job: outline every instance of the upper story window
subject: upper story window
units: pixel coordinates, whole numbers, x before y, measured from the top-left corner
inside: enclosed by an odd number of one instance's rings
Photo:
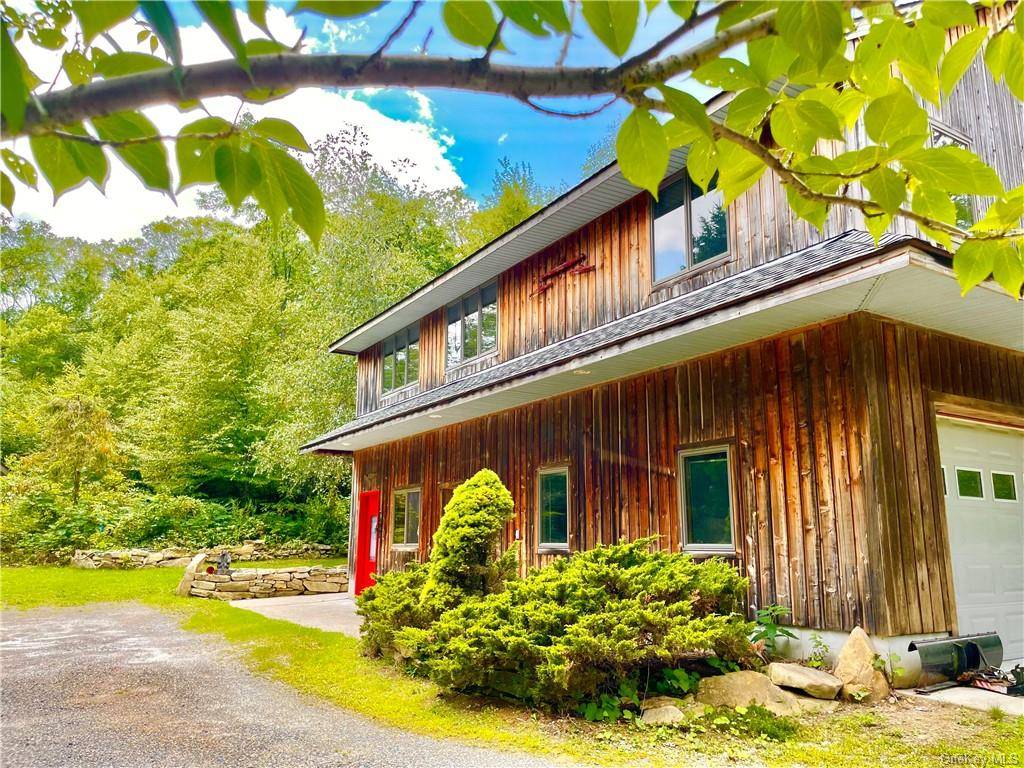
[[[658,282],[728,252],[728,221],[721,191],[716,189],[714,180],[705,194],[685,175],[661,188],[658,200],[654,202],[652,211],[653,223],[654,281]]]
[[[419,371],[419,328],[417,323],[385,340],[383,347],[383,365],[381,391],[387,393],[417,382]]]
[[[931,135],[929,145],[933,147],[953,146],[968,150],[972,149],[970,141],[950,127],[933,120],[931,126]],[[956,225],[961,228],[966,229],[972,226],[977,221],[975,201],[971,195],[963,194],[955,194],[951,197],[956,209]]]
[[[479,356],[495,351],[497,347],[497,285],[496,281],[461,298],[447,307],[447,366],[451,367]]]

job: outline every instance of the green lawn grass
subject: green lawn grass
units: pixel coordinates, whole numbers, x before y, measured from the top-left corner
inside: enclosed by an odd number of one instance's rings
[[[803,722],[795,738],[780,744],[721,732],[697,733],[670,728],[643,729],[627,725],[595,725],[573,718],[548,716],[518,707],[445,693],[429,682],[406,677],[383,664],[360,656],[355,639],[269,619],[219,602],[175,597],[173,592],[180,570],[96,571],[33,567],[0,569],[0,598],[5,608],[28,609],[40,606],[71,606],[103,601],[135,600],[175,614],[187,630],[221,637],[241,650],[243,659],[254,671],[282,681],[303,692],[407,730],[479,744],[611,765],[648,766],[757,764],[843,767],[870,765],[933,766],[943,764],[1024,764],[1024,718],[992,718],[985,714],[934,707],[925,713],[909,707],[844,708],[840,714]]]

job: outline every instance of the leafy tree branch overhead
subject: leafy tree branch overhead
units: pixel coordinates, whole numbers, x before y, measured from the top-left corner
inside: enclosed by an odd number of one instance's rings
[[[679,22],[661,40],[637,52],[636,31],[660,0],[446,0],[437,31],[468,46],[463,59],[390,52],[424,4],[412,1],[400,21],[370,53],[308,53],[295,41],[275,41],[266,23],[267,3],[249,1],[244,10],[265,36],[245,40],[233,5],[197,0],[194,7],[232,54],[226,60],[186,66],[175,17],[166,2],[57,2],[40,2],[30,15],[2,4],[2,123],[4,139],[28,135],[32,159],[3,149],[2,204],[14,207],[17,183],[37,187],[39,173],[57,196],[87,181],[103,189],[111,156],[131,168],[145,186],[168,193],[196,184],[216,184],[234,207],[253,199],[276,224],[287,212],[315,243],[324,229],[322,194],[295,154],[310,151],[300,127],[274,118],[245,125],[214,117],[197,119],[169,138],[139,110],[159,103],[201,108],[203,98],[228,95],[255,103],[278,98],[300,87],[445,87],[503,95],[566,118],[590,113],[558,111],[543,103],[549,97],[603,97],[605,105],[621,100],[632,107],[617,136],[616,156],[627,179],[656,195],[672,150],[686,147],[688,175],[702,188],[716,182],[729,203],[770,170],[785,187],[789,204],[800,217],[820,227],[834,206],[857,209],[877,238],[898,218],[913,222],[924,234],[955,253],[954,268],[965,291],[991,276],[1015,298],[1024,283],[1024,186],[1008,189],[996,170],[969,147],[935,140],[927,108],[946,100],[975,60],[1019,102],[1024,101],[1024,26],[1017,22],[1020,4],[1008,3],[998,25],[983,24],[967,0],[928,0],[910,7],[887,0],[828,0],[777,2],[666,0]],[[510,31],[563,39],[558,59],[543,64],[519,62],[503,41]],[[563,67],[566,53],[579,36],[592,36],[621,61],[615,66]],[[374,0],[300,1],[292,11],[353,19],[383,5]],[[721,90],[730,99],[724,120],[710,119],[704,105],[680,87],[687,77]],[[44,84],[24,63],[28,45],[44,49],[62,62],[57,80]],[[107,31],[133,17],[149,53],[120,50]],[[172,174],[168,146],[174,151],[177,174]]]

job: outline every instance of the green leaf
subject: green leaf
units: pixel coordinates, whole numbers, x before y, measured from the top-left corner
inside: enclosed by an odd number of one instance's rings
[[[1006,29],[997,34],[989,41],[985,51],[985,61],[994,81],[998,83],[1004,76],[1009,58],[1015,54],[1015,49],[1019,47],[1019,39],[1010,30]]]
[[[50,135],[32,135],[29,140],[35,162],[44,177],[52,188],[55,202],[62,194],[89,179],[101,190],[105,184],[109,168],[104,154],[100,147],[86,143]],[[89,135],[81,125],[63,127],[65,132],[86,136]]]
[[[478,47],[487,47],[492,41],[497,31],[497,21],[489,4],[483,0],[446,0],[442,12],[444,23],[453,37],[461,42]]]
[[[135,52],[119,52],[97,59],[94,63],[96,74],[108,79],[152,70],[170,68],[168,62],[158,57],[147,54]]]
[[[776,105],[771,114],[770,123],[773,136],[783,147],[802,154],[810,154],[818,140],[823,138],[841,140],[843,136],[839,121],[835,114],[821,102],[810,100],[786,100]]]
[[[98,35],[112,28],[121,22],[131,17],[139,4],[134,0],[103,0],[99,2],[84,0],[72,0],[71,6],[80,24],[84,38],[84,42],[88,44]]]
[[[872,75],[889,75],[888,65],[898,57],[908,33],[908,28],[903,20],[890,16],[873,25],[857,46],[854,59],[857,65]]]
[[[728,104],[725,124],[730,128],[746,135],[752,135],[757,132],[775,101],[775,97],[764,88],[751,88],[741,92]]]
[[[718,186],[723,192],[723,205],[727,206],[758,181],[768,168],[761,160],[733,142],[721,140],[715,143],[718,151],[719,171]]]
[[[894,215],[902,206],[906,198],[907,188],[905,179],[899,174],[887,167],[882,167],[864,176],[861,180],[871,197],[887,214]]]
[[[0,204],[13,214],[13,208],[15,197],[15,188],[10,178],[6,173],[0,172]]]
[[[945,29],[958,26],[977,26],[978,21],[975,12],[970,4],[964,0],[926,0],[923,4],[921,9],[923,17],[929,21]]]
[[[993,270],[996,254],[999,249],[995,244],[1003,241],[984,241],[969,239],[963,242],[954,254],[953,267],[955,275],[961,287],[961,292],[963,296],[971,289],[987,279]]]
[[[176,22],[165,0],[147,0],[138,6],[143,16],[149,23],[160,40],[175,66],[180,67],[182,60],[182,53],[180,35]]]
[[[692,133],[694,137],[703,135],[710,140],[713,136],[711,125],[705,106],[697,99],[690,94],[663,84],[660,89],[668,109],[685,129],[688,133]],[[683,142],[688,144],[692,139]]]
[[[718,58],[706,63],[693,72],[693,78],[709,86],[730,91],[736,91],[751,87],[756,87],[761,84],[759,78],[745,63],[733,58]]]
[[[1003,232],[1017,227],[1024,218],[1024,185],[1010,191],[1002,198],[995,201],[990,205],[983,218],[970,229],[976,232]]]
[[[946,94],[950,94],[974,59],[988,35],[988,28],[982,28],[975,30],[959,39],[947,52],[942,61],[940,72],[940,81],[942,89]]]
[[[221,0],[195,0],[195,4],[200,13],[209,24],[232,53],[235,59],[244,70],[249,71],[249,64],[244,41],[241,34],[233,4]]]
[[[914,212],[938,221],[949,224],[955,224],[957,215],[956,208],[949,194],[933,186],[925,184],[919,184],[914,190],[911,203],[911,208]]]
[[[583,16],[589,27],[603,44],[613,53],[620,58],[625,55],[634,37],[639,17],[639,0],[583,0],[582,7]]]
[[[892,216],[883,213],[879,215],[873,215],[865,214],[863,218],[865,226],[873,238],[877,246],[883,234],[885,234],[892,222]]]
[[[229,132],[233,126],[227,121],[218,117],[206,117],[193,122],[185,126],[180,130],[175,144],[176,156],[179,173],[179,191],[191,185],[202,183],[214,183],[217,179],[214,164],[214,152],[227,139],[195,138],[198,136],[223,134]]]
[[[942,28],[926,20],[920,20],[912,27],[908,27],[906,36],[902,42],[898,60],[902,74],[918,94],[936,105],[939,101],[939,84],[938,65],[943,52],[946,48],[946,33]]]
[[[17,179],[31,188],[36,189],[38,179],[35,167],[26,159],[7,148],[3,148],[0,153],[6,166]]]
[[[549,32],[545,25],[557,32],[564,33],[570,31],[570,24],[562,0],[498,0],[497,4],[501,12],[511,21],[529,33],[541,37],[548,36]]]
[[[706,191],[718,171],[718,151],[713,141],[705,137],[700,137],[692,143],[687,154],[687,171],[692,181],[701,189]]]
[[[797,53],[780,37],[773,35],[748,42],[747,47],[749,66],[761,83],[767,85],[778,78],[782,77],[797,58]]]
[[[872,100],[864,112],[864,122],[868,136],[878,143],[891,145],[900,140],[909,137],[920,137],[923,142],[928,137],[930,130],[927,113],[919,106],[913,96],[905,86],[900,85],[891,93]]]
[[[619,130],[616,142],[616,152],[621,171],[626,179],[635,185],[649,191],[657,200],[659,187],[667,169],[669,158],[669,149],[664,130],[655,118],[645,108],[635,108],[623,123]]]
[[[326,16],[338,18],[352,18],[368,14],[376,10],[385,4],[386,0],[300,0],[291,12],[293,15],[301,11],[310,11]]]
[[[22,129],[29,93],[24,78],[21,58],[10,36],[7,23],[0,20],[0,112],[6,122],[6,130],[10,133],[17,133]]]
[[[269,138],[304,152],[312,151],[302,134],[293,124],[285,120],[271,117],[262,119],[253,125],[251,130],[254,134]]]
[[[82,85],[89,82],[92,78],[94,67],[93,63],[78,50],[72,50],[64,53],[62,57],[62,66],[64,71],[72,85]]]
[[[1018,36],[1014,36],[1012,46],[1006,61],[1003,76],[1007,87],[1019,101],[1024,101],[1024,39]],[[1024,20],[1017,22],[1018,30],[1024,28]]]
[[[996,172],[972,152],[957,146],[946,146],[919,149],[902,157],[900,161],[906,170],[922,183],[936,186],[943,191],[955,194],[959,193],[975,195],[1000,195],[1003,191],[1003,186]]]
[[[784,185],[789,206],[798,217],[810,223],[817,229],[821,231],[828,217],[829,209],[825,203],[807,199],[802,196],[790,185]]]
[[[248,0],[247,5],[247,9],[250,21],[257,27],[268,35],[271,34],[266,22],[267,4],[266,0]]]
[[[844,12],[841,3],[833,0],[810,0],[806,2],[781,2],[776,15],[776,26],[783,39],[797,52],[807,52],[810,58],[820,66],[829,61],[836,53],[843,40],[843,20]]]
[[[992,262],[992,276],[1001,287],[1013,298],[1019,300],[1021,295],[1021,290],[1024,285],[1024,254],[1021,250],[1020,245],[1006,241],[993,241],[994,252]]]
[[[668,0],[668,5],[674,13],[685,20],[689,19],[695,9],[697,4],[696,0]]]
[[[256,198],[267,211],[266,204],[278,205],[282,199],[291,210],[291,216],[316,246],[320,242],[325,221],[325,211],[322,193],[303,165],[283,150],[264,142],[256,147],[261,159],[264,180],[255,190]],[[269,209],[268,214],[275,220]]]
[[[161,141],[155,140],[151,142],[112,147],[116,155],[136,174],[146,187],[167,193],[172,196],[172,182],[168,164],[168,158],[166,149]],[[92,119],[92,123],[100,138],[109,141],[121,142],[132,139],[158,136],[159,132],[153,123],[141,113],[126,111]]]
[[[235,143],[227,142],[219,144],[214,153],[214,167],[217,181],[226,195],[228,201],[236,210],[259,182],[262,174],[260,164],[250,152],[244,151]]]

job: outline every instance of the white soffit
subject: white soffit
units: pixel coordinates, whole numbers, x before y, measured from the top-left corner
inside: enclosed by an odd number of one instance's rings
[[[315,450],[354,451],[547,398],[673,364],[713,352],[858,311],[865,311],[1017,351],[1024,351],[1024,307],[990,285],[980,286],[962,298],[951,270],[936,264],[932,258],[906,249],[876,263],[851,267],[829,278],[735,306],[581,357],[510,383],[495,386],[434,407],[319,444]]]

